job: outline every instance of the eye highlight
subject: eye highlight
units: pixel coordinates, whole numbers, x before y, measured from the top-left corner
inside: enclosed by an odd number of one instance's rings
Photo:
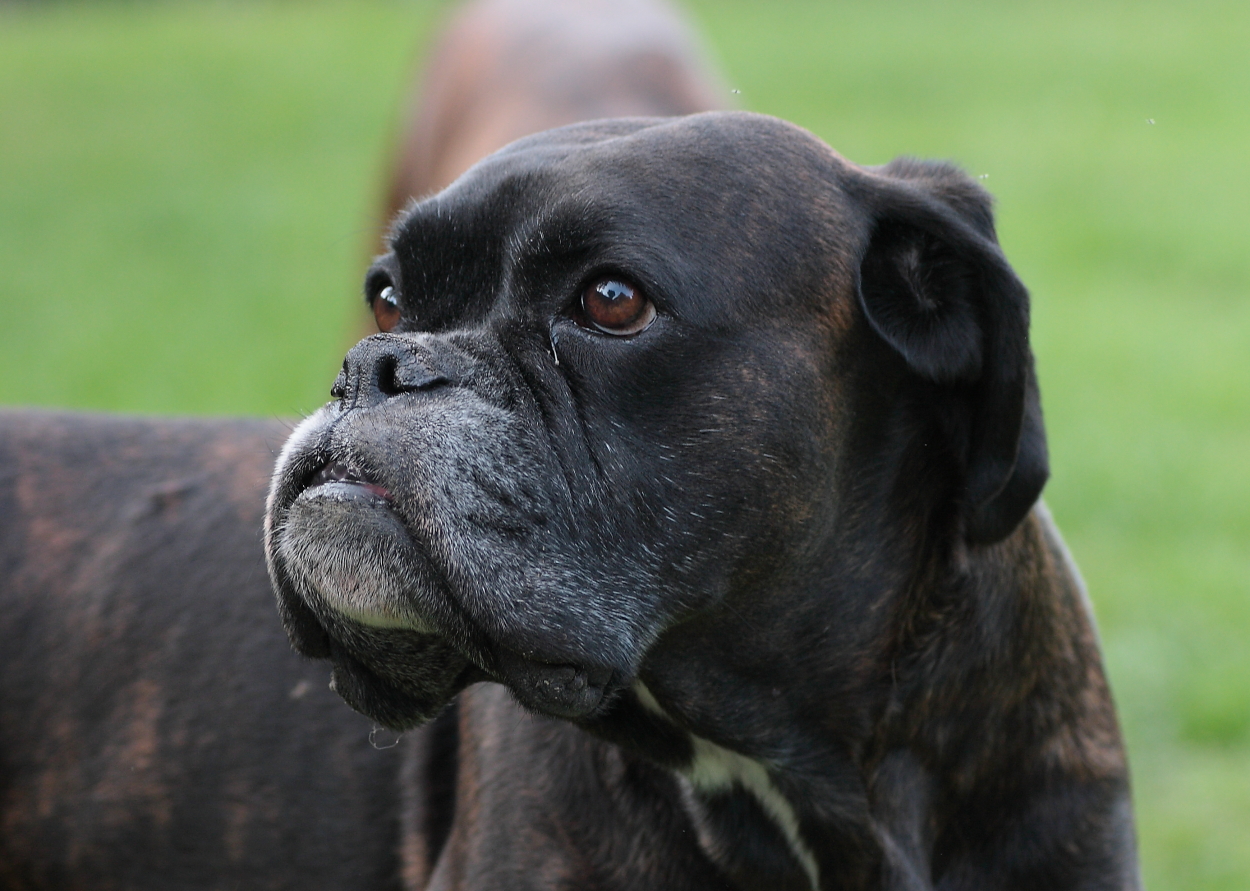
[[[616,277],[604,277],[594,282],[586,288],[581,297],[581,310],[588,325],[601,332],[616,336],[626,336],[638,333],[647,328],[656,317],[655,307],[640,289],[628,282]]]
[[[392,331],[399,323],[401,314],[398,302],[398,295],[392,285],[385,285],[370,301],[371,306],[379,331],[385,333]]]

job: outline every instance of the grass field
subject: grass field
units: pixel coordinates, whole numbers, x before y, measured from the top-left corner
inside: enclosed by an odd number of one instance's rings
[[[1034,339],[1045,400],[1054,474],[1046,495],[1090,583],[1134,764],[1140,839],[1146,880],[1152,889],[1250,889],[1250,214],[1250,64],[1250,3],[1071,2],[1008,4],[977,0],[778,3],[700,0],[692,7],[743,106],[796,120],[855,161],[878,164],[900,153],[952,158],[980,177],[999,199],[1000,238],[1034,297]],[[0,403],[160,412],[295,415],[322,402],[346,345],[404,85],[441,7],[373,1],[74,3],[0,5]]]

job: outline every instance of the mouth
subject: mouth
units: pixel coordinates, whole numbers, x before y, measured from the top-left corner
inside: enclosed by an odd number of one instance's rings
[[[408,527],[391,490],[374,475],[365,461],[329,448],[312,450],[288,464],[288,486],[278,534],[273,538],[274,562],[284,578],[296,579],[282,592],[293,616],[306,614],[311,633],[329,637],[325,649],[309,648],[335,663],[335,688],[354,708],[389,726],[410,726],[425,721],[465,684],[490,679],[507,685],[521,703],[537,713],[577,721],[592,721],[610,707],[622,685],[623,672],[585,654],[495,637],[467,616],[427,551],[430,544]]]
[[[342,487],[346,493],[350,493],[353,488],[360,490],[360,494],[368,494],[385,501],[390,501],[391,497],[389,490],[369,479],[363,471],[356,466],[344,460],[333,459],[324,463],[310,474],[301,488],[301,493],[327,486]]]

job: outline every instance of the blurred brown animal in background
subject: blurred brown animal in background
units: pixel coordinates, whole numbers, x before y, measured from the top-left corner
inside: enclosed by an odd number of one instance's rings
[[[398,153],[386,211],[387,222],[412,199],[441,190],[482,157],[525,135],[577,122],[612,117],[681,115],[726,108],[729,92],[708,65],[691,30],[671,7],[649,0],[485,0],[462,7],[434,47]]]

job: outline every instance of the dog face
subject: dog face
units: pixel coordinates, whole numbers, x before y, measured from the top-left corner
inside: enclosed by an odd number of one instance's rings
[[[763,116],[732,113],[582,124],[528,138],[487,159],[442,193],[409,209],[365,285],[384,332],[365,339],[348,354],[329,403],[299,426],[278,460],[266,520],[267,553],[285,624],[297,650],[334,661],[334,685],[350,704],[382,723],[403,728],[430,718],[464,685],[487,677],[504,683],[524,705],[547,714],[593,723],[635,679],[664,663],[675,677],[686,652],[728,666],[745,653],[763,667],[770,651],[794,646],[793,605],[823,587],[822,601],[852,630],[895,589],[907,531],[937,515],[957,546],[976,546],[1008,535],[1037,496],[1045,477],[1045,451],[1027,341],[1027,298],[996,248],[984,193],[952,169],[903,161],[879,170],[856,169],[800,129]],[[708,644],[709,623],[737,616],[740,637]],[[897,492],[907,462],[920,463],[922,485]]]

